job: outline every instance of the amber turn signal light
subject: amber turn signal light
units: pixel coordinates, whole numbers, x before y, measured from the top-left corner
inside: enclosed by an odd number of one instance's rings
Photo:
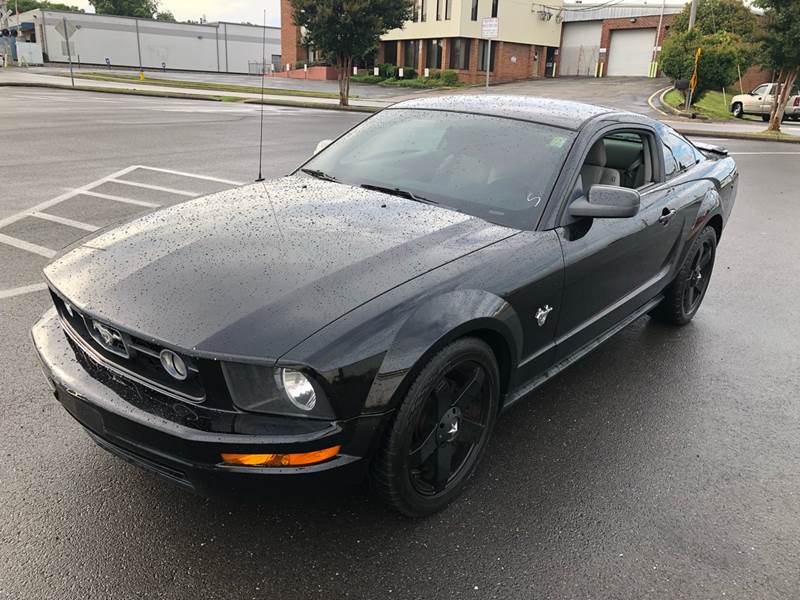
[[[302,453],[282,454],[237,454],[223,453],[221,456],[224,463],[228,465],[242,466],[269,467],[300,466],[319,463],[334,457],[339,453],[340,446],[336,446],[316,451]]]

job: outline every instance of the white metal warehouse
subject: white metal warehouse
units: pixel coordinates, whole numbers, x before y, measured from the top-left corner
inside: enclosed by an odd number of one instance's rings
[[[262,26],[228,23],[195,24],[166,22],[147,19],[37,9],[20,14],[21,24],[31,23],[34,27],[26,32],[27,39],[40,44],[46,61],[55,62],[67,62],[69,57],[64,31],[65,27],[70,34],[70,49],[73,62],[152,69],[174,69],[239,73],[258,72],[262,59],[262,39],[265,31]],[[266,27],[266,62],[280,66],[280,27]]]

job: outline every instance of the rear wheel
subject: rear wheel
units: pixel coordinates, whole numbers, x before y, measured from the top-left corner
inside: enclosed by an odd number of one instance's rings
[[[732,113],[734,117],[739,118],[743,118],[744,114],[743,111],[743,107],[741,103],[738,102],[733,104],[732,109]]]
[[[655,319],[675,325],[684,325],[690,322],[699,308],[707,291],[715,260],[717,238],[715,230],[709,226],[700,233],[692,244],[684,262],[676,277],[666,290],[664,300],[649,313]]]
[[[372,468],[372,482],[377,493],[391,506],[407,516],[420,517],[439,511],[459,495],[478,464],[493,428],[498,410],[499,394],[499,371],[496,359],[490,347],[478,338],[463,338],[446,347],[433,357],[420,373],[409,390],[390,429],[387,433]]]

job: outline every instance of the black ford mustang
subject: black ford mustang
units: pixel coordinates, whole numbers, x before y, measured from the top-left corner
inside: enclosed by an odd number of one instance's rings
[[[461,492],[485,449],[497,415],[643,314],[680,326],[692,320],[707,290],[718,242],[734,202],[738,180],[734,161],[718,148],[694,146],[667,126],[639,115],[581,104],[528,98],[471,96],[405,101],[375,115],[323,149],[291,176],[224,192],[164,209],[83,242],[44,269],[55,306],[32,328],[33,339],[57,398],[102,447],[200,493],[289,482],[370,476],[377,492],[402,513],[421,516],[442,508]]]

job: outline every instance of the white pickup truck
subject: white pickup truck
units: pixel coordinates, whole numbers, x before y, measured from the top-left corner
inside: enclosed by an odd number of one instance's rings
[[[778,92],[778,84],[772,83],[766,83],[756,87],[751,93],[736,95],[731,99],[730,110],[735,117],[740,118],[747,114],[756,115],[761,115],[764,121],[768,121],[774,99],[774,94]],[[800,120],[800,96],[795,88],[787,103],[784,116],[785,119]]]

